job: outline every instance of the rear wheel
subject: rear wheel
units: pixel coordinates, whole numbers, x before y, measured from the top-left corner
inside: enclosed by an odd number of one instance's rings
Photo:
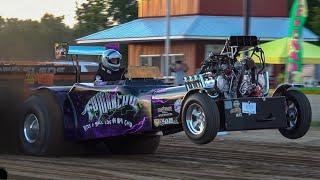
[[[18,120],[20,119],[21,111],[21,105],[23,104],[22,97],[22,89],[20,86],[11,84],[11,83],[2,82],[0,86],[0,112],[1,116],[0,135],[0,152],[10,152],[10,153],[14,152],[18,152]]]
[[[63,119],[61,109],[54,95],[48,92],[40,92],[32,96],[27,99],[24,104],[23,116],[19,123],[19,136],[21,148],[24,153],[32,155],[55,155],[61,153],[61,146],[63,142]]]
[[[182,123],[184,131],[191,141],[197,144],[205,144],[211,142],[215,138],[220,127],[220,116],[217,104],[210,97],[205,94],[201,93],[197,93],[190,96],[186,101],[183,107],[182,118]]]
[[[303,137],[307,132],[309,130],[312,116],[311,107],[308,99],[304,94],[299,91],[295,90],[288,90],[284,95],[286,98],[287,105],[286,112],[287,123],[287,127],[279,129],[280,133],[287,138],[292,139],[297,139]]]
[[[107,140],[105,142],[109,151],[114,154],[151,154],[156,152],[158,148],[160,141],[160,136],[158,135],[131,135],[129,136],[123,136],[111,138]]]

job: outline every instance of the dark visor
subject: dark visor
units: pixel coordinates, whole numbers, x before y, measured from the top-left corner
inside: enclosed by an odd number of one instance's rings
[[[113,59],[109,59],[109,63],[114,64],[116,65],[120,63],[120,59],[118,58],[111,58]]]

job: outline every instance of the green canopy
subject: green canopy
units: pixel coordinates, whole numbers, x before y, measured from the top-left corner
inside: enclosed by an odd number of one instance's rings
[[[280,39],[274,41],[268,42],[260,45],[260,47],[264,50],[266,59],[266,63],[271,64],[285,64],[288,57],[288,41],[289,41],[288,37]],[[306,42],[303,42],[303,64],[320,64],[320,47],[317,46]],[[256,57],[255,59],[254,57],[255,61],[257,61]]]

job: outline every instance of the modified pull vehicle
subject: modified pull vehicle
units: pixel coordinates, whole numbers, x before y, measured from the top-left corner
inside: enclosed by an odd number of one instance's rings
[[[309,129],[312,116],[310,104],[306,96],[302,93],[292,84],[284,84],[279,86],[275,91],[271,97],[268,97],[269,91],[269,77],[268,73],[265,69],[265,59],[263,50],[258,45],[258,39],[254,36],[231,36],[226,42],[224,47],[220,54],[211,53],[208,58],[204,61],[199,74],[193,76],[185,77],[186,87],[188,91],[183,104],[182,119],[182,124],[185,132],[192,141],[198,144],[204,144],[212,141],[218,132],[222,130],[229,131],[245,130],[264,129],[279,129],[280,133],[287,138],[292,139],[296,139],[305,135]],[[254,58],[259,62],[255,63]]]
[[[63,153],[67,148],[75,148],[74,144],[88,147],[97,142],[104,142],[112,153],[152,153],[156,151],[159,144],[161,134],[165,135],[184,131],[191,141],[197,144],[205,144],[211,142],[216,136],[219,131],[231,131],[261,129],[279,129],[282,135],[291,139],[299,138],[305,135],[309,128],[311,119],[311,108],[307,97],[299,91],[292,85],[287,84],[279,86],[275,91],[272,97],[268,97],[269,85],[268,73],[264,69],[265,65],[263,50],[258,47],[257,37],[249,36],[234,37],[227,40],[224,48],[220,54],[210,54],[209,58],[204,61],[199,73],[193,76],[185,77],[185,85],[175,87],[167,85],[157,78],[147,78],[142,76],[148,74],[153,77],[156,70],[143,67],[129,68],[127,79],[113,82],[77,83],[70,87],[45,87],[37,88],[25,102],[19,129],[19,137],[22,150],[26,153],[34,155],[57,154]],[[98,55],[104,52],[74,51],[69,47],[68,55]],[[256,64],[253,60],[254,55],[261,61]],[[241,51],[247,53],[241,57]]]

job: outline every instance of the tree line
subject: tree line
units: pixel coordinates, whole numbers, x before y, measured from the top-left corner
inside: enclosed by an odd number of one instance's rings
[[[87,0],[85,3],[77,4],[76,15],[77,24],[72,29],[63,23],[64,17],[62,16],[56,16],[49,14],[45,14],[40,21],[22,20],[11,18],[5,19],[0,16],[0,60],[15,60],[24,59],[39,60],[49,60],[54,58],[54,43],[59,42],[65,42],[109,28],[115,25],[125,23],[133,20],[137,18],[138,14],[137,0]],[[308,0],[309,10],[309,17],[307,23],[307,27],[320,36],[320,0]],[[126,52],[126,46],[122,47],[122,52]]]
[[[306,26],[309,28],[318,35],[320,36],[320,0],[308,0],[308,10],[309,8],[307,24]]]
[[[56,16],[49,14],[45,14],[40,21],[28,20],[22,20],[14,18],[9,18],[5,19],[0,16],[0,60],[50,60],[55,57],[54,50],[54,44],[58,42],[68,42],[80,37],[94,33],[111,27],[115,25],[125,23],[137,18],[138,9],[136,0],[87,0],[87,2],[81,4],[77,4],[76,15],[77,24],[72,29],[63,23],[64,16]]]

